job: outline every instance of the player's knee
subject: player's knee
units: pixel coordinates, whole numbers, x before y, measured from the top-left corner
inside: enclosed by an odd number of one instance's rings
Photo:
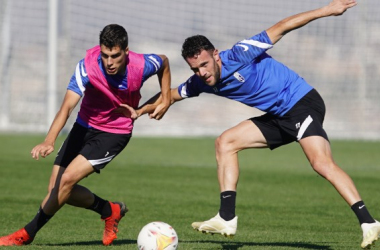
[[[60,189],[68,189],[72,190],[76,183],[74,174],[69,173],[64,173],[61,178],[60,185]]]
[[[337,166],[336,165],[331,159],[317,159],[315,160],[310,162],[314,170],[315,171],[319,174],[325,178],[329,180],[334,172]]]
[[[215,145],[216,153],[218,154],[222,154],[234,151],[234,141],[232,137],[225,133],[224,133],[218,137],[215,141]]]

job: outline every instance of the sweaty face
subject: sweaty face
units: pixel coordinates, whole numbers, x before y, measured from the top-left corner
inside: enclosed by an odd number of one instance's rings
[[[220,70],[221,66],[221,61],[217,50],[211,51],[202,50],[200,53],[192,57],[186,57],[186,61],[189,65],[192,71],[202,79],[204,83],[210,86],[213,86],[220,80],[221,74]]]
[[[128,46],[125,50],[121,50],[119,46],[111,48],[109,48],[103,45],[101,45],[101,58],[105,69],[107,74],[110,75],[114,75],[118,74],[122,75],[125,73],[126,67],[126,55],[128,55]]]

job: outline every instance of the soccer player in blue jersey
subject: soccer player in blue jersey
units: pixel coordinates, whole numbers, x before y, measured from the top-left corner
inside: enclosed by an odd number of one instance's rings
[[[380,232],[380,224],[371,217],[351,179],[333,160],[328,137],[322,126],[325,115],[325,105],[319,93],[296,73],[267,54],[266,51],[271,48],[286,34],[305,25],[314,20],[329,16],[338,16],[357,4],[355,0],[334,0],[328,5],[318,9],[291,16],[279,22],[273,26],[252,37],[236,43],[231,49],[219,52],[205,36],[198,35],[187,38],[182,46],[182,55],[194,73],[188,80],[172,91],[172,103],[188,98],[195,97],[202,93],[213,94],[231,99],[266,112],[264,115],[246,120],[222,133],[215,141],[217,165],[217,172],[220,189],[220,208],[218,214],[212,219],[201,222],[195,222],[191,225],[196,230],[230,236],[235,235],[237,228],[237,218],[235,214],[236,192],[239,175],[238,152],[244,149],[253,148],[268,148],[273,149],[295,141],[299,143],[314,170],[330,182],[350,206],[359,220],[363,233],[362,248],[369,247],[377,239]]]
[[[102,241],[104,245],[110,245],[117,236],[119,222],[128,210],[123,202],[110,202],[94,194],[87,188],[76,183],[94,172],[98,173],[127,146],[132,134],[133,122],[140,114],[149,113],[151,118],[160,119],[170,106],[170,85],[171,77],[168,59],[165,55],[149,54],[138,54],[129,50],[128,43],[128,34],[122,26],[115,24],[109,24],[101,32],[99,38],[99,45],[88,50],[84,59],[80,60],[70,81],[61,107],[56,116],[44,141],[33,148],[31,152],[33,158],[46,157],[54,151],[56,138],[66,123],[69,116],[82,98],[82,103],[75,123],[67,138],[59,150],[53,166],[48,189],[48,193],[43,200],[36,216],[26,226],[11,234],[0,238],[0,246],[21,245],[31,244],[37,233],[53,216],[64,204],[88,209],[98,213],[105,222]],[[145,106],[136,113],[140,97],[140,89],[145,81],[152,75],[157,75],[160,84],[163,101],[159,106]],[[126,104],[131,109],[126,109],[119,104]]]

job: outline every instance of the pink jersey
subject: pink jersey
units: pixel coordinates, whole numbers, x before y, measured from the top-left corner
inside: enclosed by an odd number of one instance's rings
[[[93,87],[87,87],[84,95],[78,116],[89,125],[102,131],[118,134],[127,134],[132,132],[133,128],[133,120],[124,116],[123,114],[114,112],[115,109],[118,108],[121,103],[127,104],[133,108],[137,108],[141,97],[140,92],[142,84],[144,65],[144,56],[130,51],[127,60],[127,78],[128,88],[123,90],[112,87],[107,81],[100,68],[99,69],[98,58],[100,54],[100,46],[96,46],[93,48],[88,50],[85,57],[85,66],[90,82]]]

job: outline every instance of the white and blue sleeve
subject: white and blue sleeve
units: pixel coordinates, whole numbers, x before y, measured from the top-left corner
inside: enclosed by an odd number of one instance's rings
[[[193,75],[185,82],[180,85],[179,84],[178,91],[179,95],[183,98],[187,98],[199,96],[202,91],[202,89],[201,87],[203,84],[199,78],[195,75]]]
[[[162,67],[163,63],[162,58],[159,56],[155,54],[144,54],[145,63],[144,67],[143,78],[143,82],[145,81],[151,76],[158,73]]]
[[[74,73],[71,78],[68,87],[66,88],[75,92],[81,96],[83,96],[85,89],[89,82],[89,80],[85,67],[84,63],[84,59],[82,59],[77,65]]]
[[[274,46],[273,45],[268,36],[265,30],[264,31],[250,38],[242,40],[235,44],[230,51],[228,57],[236,61],[244,62],[248,62],[252,61],[261,55],[269,49],[270,49]]]

